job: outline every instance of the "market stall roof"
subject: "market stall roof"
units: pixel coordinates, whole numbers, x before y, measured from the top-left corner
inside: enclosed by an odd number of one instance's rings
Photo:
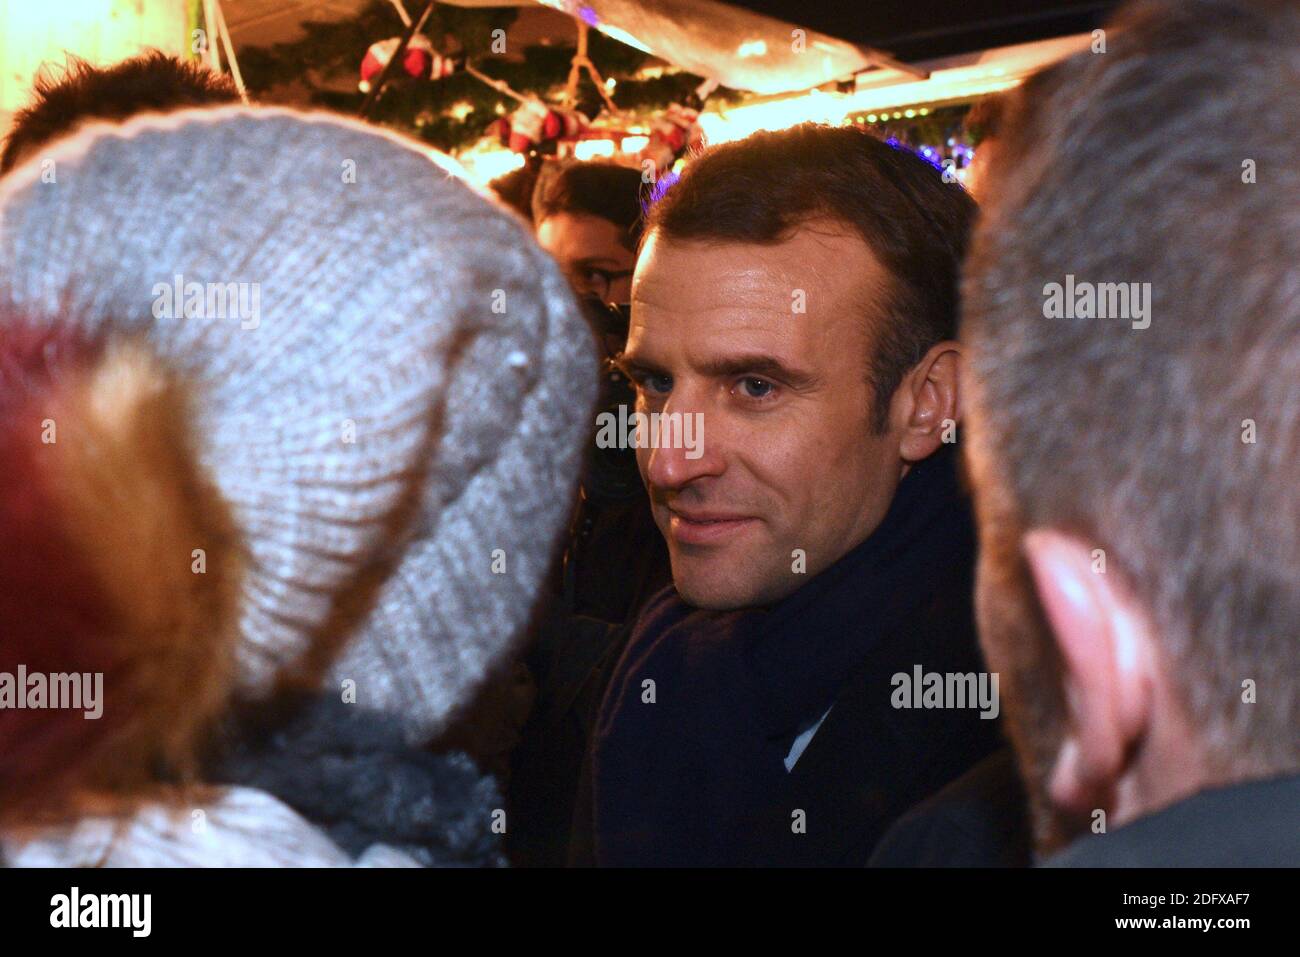
[[[857,46],[809,30],[796,46],[790,36],[794,25],[717,0],[518,0],[513,3],[449,0],[455,6],[520,6],[522,15],[510,34],[543,32],[549,27],[553,40],[572,43],[574,17],[620,41],[649,52],[686,71],[716,79],[725,86],[767,94],[806,89],[869,68],[873,59]],[[329,21],[355,17],[372,0],[223,0],[222,6],[236,46],[259,46],[296,39],[302,34],[301,24],[306,20]],[[426,0],[404,0],[405,9],[414,17],[423,9]],[[530,42],[521,36],[513,36],[517,42]]]
[[[788,20],[846,41],[882,49],[905,61],[913,62],[1088,31],[1100,26],[1119,0],[920,0],[728,0],[732,4],[771,17]]]
[[[651,53],[686,71],[712,78],[729,87],[767,95],[807,90],[848,76],[867,74],[878,83],[902,83],[925,79],[925,72],[913,63],[1078,32],[1094,27],[1115,0],[962,0],[869,0],[848,4],[840,0],[584,0],[447,0],[458,7],[514,6],[523,7],[517,28],[532,34],[554,33],[553,39],[571,43],[571,16],[613,37]],[[235,44],[259,46],[298,37],[305,20],[339,20],[358,15],[372,0],[222,0]],[[423,8],[424,0],[404,0],[412,14]]]
[[[232,37],[238,46],[259,46],[299,39],[303,35],[302,22],[311,20],[329,22],[353,18],[370,4],[370,0],[223,0],[222,7]]]
[[[804,120],[835,124],[850,116],[874,111],[887,120],[889,112],[914,107],[923,110],[963,103],[1016,86],[1029,75],[1054,62],[1090,48],[1091,34],[1082,33],[922,61],[923,78],[895,71],[879,70],[860,75],[853,86],[842,90],[822,90],[753,99],[741,105],[708,110],[699,118],[710,142],[715,143],[741,138],[761,129],[780,129]],[[906,116],[911,117],[914,111],[907,109]]]

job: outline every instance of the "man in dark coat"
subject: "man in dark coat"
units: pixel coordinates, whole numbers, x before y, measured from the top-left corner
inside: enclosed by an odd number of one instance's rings
[[[1023,868],[1033,864],[1032,836],[1027,801],[1012,750],[1006,746],[985,759],[950,784],[903,815],[884,835],[869,860],[870,867],[945,868],[980,867]]]
[[[1082,54],[1054,68],[1047,95],[1025,101],[1008,122],[963,285],[962,341],[968,346],[969,458],[982,534],[977,606],[983,647],[1002,680],[1007,722],[1033,811],[1039,856],[1055,866],[1297,866],[1300,856],[1300,492],[1295,476],[1300,447],[1300,309],[1296,265],[1300,260],[1300,172],[1293,154],[1300,127],[1293,94],[1300,81],[1300,10],[1293,4],[1211,0],[1158,0],[1130,5],[1112,27],[1105,56]],[[1208,123],[1216,129],[1192,151],[1167,148]]]
[[[996,677],[983,672],[974,637],[971,604],[974,534],[955,465],[960,349],[954,342],[956,272],[974,205],[964,191],[923,160],[854,129],[808,125],[713,148],[694,161],[652,209],[634,283],[630,336],[620,365],[636,385],[643,430],[636,452],[657,524],[668,542],[674,584],[646,608],[616,668],[602,707],[591,757],[595,861],[605,865],[863,865],[886,826],[907,808],[965,770],[998,745]]]

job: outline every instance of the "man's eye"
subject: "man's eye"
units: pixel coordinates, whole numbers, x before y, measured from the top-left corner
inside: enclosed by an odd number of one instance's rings
[[[770,382],[764,379],[753,377],[747,377],[739,381],[739,386],[744,396],[753,399],[763,399],[769,397],[776,387]]]
[[[647,375],[642,377],[639,384],[646,393],[654,395],[664,395],[671,391],[672,384],[672,380],[670,376],[660,375]]]

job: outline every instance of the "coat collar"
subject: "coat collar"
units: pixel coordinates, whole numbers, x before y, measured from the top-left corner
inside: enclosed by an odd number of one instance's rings
[[[1300,774],[1241,783],[1203,791],[1107,833],[1083,837],[1041,864],[1050,867],[1195,867],[1300,866]]]

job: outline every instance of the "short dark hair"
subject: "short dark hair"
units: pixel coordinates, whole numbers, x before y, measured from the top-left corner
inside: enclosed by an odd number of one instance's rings
[[[531,224],[533,220],[532,200],[540,169],[540,164],[529,157],[522,166],[491,180],[488,184],[489,189],[503,202]]]
[[[873,429],[886,429],[891,398],[905,375],[935,343],[955,337],[959,267],[976,204],[958,183],[945,183],[941,170],[907,149],[891,145],[858,128],[807,123],[777,132],[762,132],[705,150],[649,209],[646,230],[673,239],[768,244],[784,241],[799,227],[816,220],[838,221],[855,230],[892,279],[882,301],[864,307],[864,320],[876,328],[868,369],[873,390]]]
[[[96,67],[78,57],[70,56],[63,76],[39,74],[33,86],[34,102],[16,113],[0,157],[0,174],[11,170],[23,154],[70,132],[83,122],[94,119],[121,120],[139,113],[239,102],[241,98],[231,78],[200,65],[153,50],[105,68]]]
[[[1300,7],[1264,0],[1151,0],[1128,5],[1108,32],[1105,54],[1082,53],[1053,68],[1007,122],[992,201],[976,230],[963,288],[962,330],[972,382],[969,435],[984,549],[1012,557],[1024,530],[1055,527],[1103,548],[1110,574],[1118,574],[1148,615],[1167,654],[1179,700],[1202,737],[1211,769],[1220,781],[1294,770],[1300,762],[1300,494],[1294,465],[1300,458],[1300,305],[1296,272],[1300,257],[1300,170],[1293,156],[1300,129],[1294,98],[1300,83]],[[1089,283],[1150,283],[1145,329],[1123,318],[1048,318],[1048,287],[1069,277]],[[1037,635],[1015,650],[1023,660],[1049,660],[1053,655]],[[1038,714],[1064,711],[1060,684],[1030,691],[1057,700],[1035,706]],[[1259,681],[1259,702],[1241,707],[1243,680]]]
[[[619,228],[621,241],[630,250],[635,250],[640,242],[642,227],[642,188],[644,184],[640,170],[607,162],[567,161],[543,168],[532,201],[534,223],[539,226],[546,217],[560,213],[581,213],[607,220]]]

